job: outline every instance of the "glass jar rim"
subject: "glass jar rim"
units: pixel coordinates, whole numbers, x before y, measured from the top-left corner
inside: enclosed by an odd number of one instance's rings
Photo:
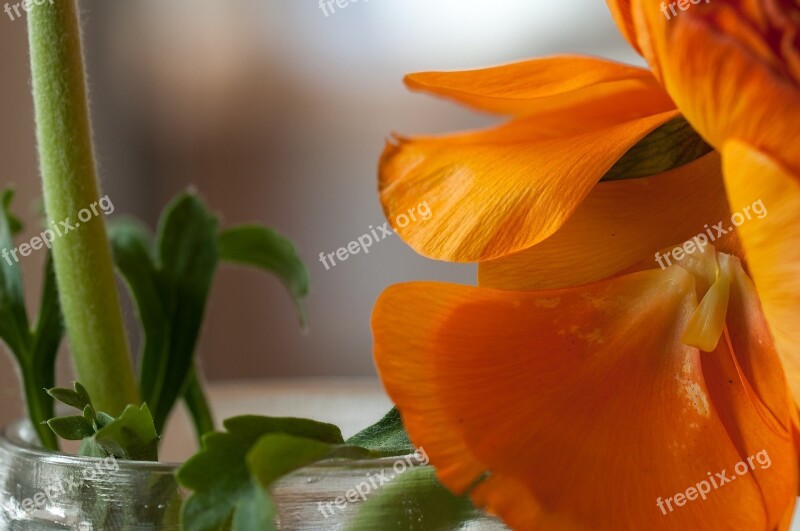
[[[31,459],[41,460],[47,463],[65,465],[72,465],[81,464],[90,466],[98,461],[102,461],[102,458],[75,455],[59,451],[53,451],[42,448],[33,442],[35,434],[31,427],[28,419],[19,419],[9,424],[0,431],[0,448]],[[181,463],[139,461],[129,461],[119,460],[118,463],[121,469],[135,469],[139,471],[166,472],[171,472],[180,467]]]
[[[102,459],[49,450],[42,448],[34,443],[35,431],[31,428],[29,420],[23,418],[12,422],[0,430],[0,448],[30,458],[53,464],[70,465],[90,465]],[[425,464],[418,460],[412,463],[408,458],[417,457],[417,452],[370,459],[350,459],[332,458],[319,461],[304,467],[305,472],[312,469],[325,469],[345,467],[350,468],[374,468],[387,465],[391,465],[398,460],[405,459],[409,466],[421,466]],[[184,463],[118,460],[119,468],[139,471],[166,472],[174,473]]]

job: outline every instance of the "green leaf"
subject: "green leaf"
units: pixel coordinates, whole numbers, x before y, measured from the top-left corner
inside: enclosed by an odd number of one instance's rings
[[[50,430],[48,430],[40,423],[54,416],[54,402],[45,390],[55,386],[55,367],[58,351],[65,333],[52,257],[52,253],[48,252],[44,269],[44,284],[41,294],[38,314],[32,336],[30,357],[32,361],[28,368],[26,377],[29,381],[27,395],[28,407],[32,422],[39,428],[39,436],[46,448],[58,449],[57,441]]]
[[[164,394],[164,386],[181,384],[166,380],[168,370],[169,360],[170,337],[169,332],[170,324],[162,297],[159,276],[152,254],[152,245],[151,238],[146,229],[136,222],[127,220],[110,224],[109,235],[114,261],[118,271],[124,280],[132,296],[142,331],[141,349],[139,356],[139,376],[142,400],[153,406],[156,426],[160,433],[166,419],[158,416],[162,409],[159,401]]]
[[[232,526],[232,531],[250,531],[254,530],[269,531],[278,531],[275,522],[277,512],[274,503],[258,484],[251,483],[241,495],[235,509]]]
[[[110,232],[114,260],[134,299],[143,334],[140,356],[140,385],[142,398],[152,409],[157,430],[161,432],[178,396],[184,395],[198,434],[205,433],[214,424],[198,378],[194,372],[193,358],[214,273],[219,258],[273,271],[283,280],[298,303],[308,292],[307,273],[290,243],[269,229],[252,226],[235,228],[217,235],[217,220],[194,193],[183,193],[167,206],[161,218],[154,246],[147,230],[137,223],[129,221],[113,223]]]
[[[95,431],[99,429],[95,422],[96,412],[91,404],[87,404],[83,410],[83,416],[92,424]]]
[[[2,208],[5,213],[6,219],[10,234],[13,237],[23,230],[23,225],[21,220],[10,212],[11,204],[13,201],[14,191],[11,189],[7,189],[3,192],[1,201],[2,203]]]
[[[84,411],[87,406],[91,406],[91,401],[84,387],[77,382],[74,382],[74,389],[62,388],[51,388],[46,391],[49,396],[67,405],[82,411]]]
[[[94,434],[94,429],[91,422],[82,416],[68,416],[64,417],[58,417],[48,420],[47,424],[54,433],[63,439],[76,441],[81,440]]]
[[[199,375],[195,364],[191,370],[183,393],[183,397],[185,405],[188,410],[193,422],[198,441],[202,441],[202,436],[215,430],[215,425],[214,418]]]
[[[248,467],[254,478],[264,490],[271,488],[272,484],[284,475],[317,461],[327,456],[332,451],[332,445],[327,443],[307,438],[280,433],[262,436],[248,453],[247,458]]]
[[[43,389],[53,387],[56,355],[63,335],[63,327],[51,254],[48,253],[45,265],[44,280],[37,323],[34,330],[30,330],[25,304],[21,269],[13,254],[14,246],[12,236],[20,224],[9,212],[14,193],[10,190],[5,190],[0,201],[0,338],[10,350],[18,365],[27,405],[28,415],[43,445],[47,448],[54,450],[58,448],[57,439],[44,423],[53,416],[53,402]]]
[[[97,412],[95,419],[95,423],[98,429],[102,428],[114,422],[114,417],[103,412]]]
[[[87,391],[80,383],[74,382],[74,389],[55,388],[47,390],[48,394],[66,404],[81,410],[83,416],[61,417],[47,421],[47,425],[59,436],[68,440],[83,440],[80,451],[81,455],[97,457],[114,457],[126,460],[143,461],[158,461],[158,435],[155,429],[153,418],[146,403],[140,406],[128,405],[119,417],[115,418],[103,412],[97,412]]]
[[[169,354],[164,361],[155,360],[159,370],[143,372],[143,388],[154,388],[158,407],[153,409],[160,429],[163,425],[175,402],[182,392],[189,376],[209,292],[217,264],[217,220],[194,193],[186,193],[178,196],[165,210],[158,229],[156,245],[158,252],[160,288],[165,309],[170,325],[170,335]],[[152,387],[151,379],[159,385]]]
[[[124,460],[143,461],[158,461],[158,437],[152,416],[147,405],[143,404],[140,408],[133,405],[128,405],[118,418],[104,426],[95,433],[93,439],[96,444],[105,450],[108,454]]]
[[[175,198],[166,208],[158,225],[155,258],[149,235],[141,225],[131,222],[116,224],[110,232],[115,262],[133,296],[143,333],[142,350],[140,356],[140,384],[143,401],[151,405],[157,430],[161,432],[176,401],[186,387],[193,365],[193,358],[211,284],[217,265],[217,221],[194,193],[184,193]]]
[[[384,456],[404,455],[413,453],[415,449],[408,436],[397,408],[393,408],[390,412],[385,415],[379,422],[367,428],[350,438],[346,443],[369,449]]]
[[[611,181],[638,178],[656,175],[689,163],[707,154],[713,150],[681,115],[662,125],[647,135],[629,150],[606,174],[600,181]]]
[[[76,380],[73,384],[74,389],[80,400],[87,405],[93,405],[89,394],[86,388],[79,382]]]
[[[13,252],[15,248],[12,237],[13,227],[13,219],[8,210],[15,194],[12,190],[5,190],[2,195],[2,212],[0,212],[0,274],[0,337],[6,344],[22,365],[30,361],[24,357],[29,352],[31,341],[28,318],[25,308],[24,291],[21,270]]]
[[[248,466],[248,454],[264,436],[279,434],[319,443],[331,448],[344,442],[340,431],[336,426],[304,419],[244,416],[228,419],[223,423],[227,432],[211,432],[203,437],[203,449],[185,463],[179,470],[177,476],[183,486],[194,491],[183,507],[182,520],[186,531],[217,531],[242,507],[246,514],[234,517],[241,525],[253,518],[262,518],[272,510],[265,505],[257,506],[258,503],[270,503],[268,498],[254,495],[251,488],[257,483]],[[269,529],[259,527],[251,529]]]
[[[426,466],[410,469],[401,475],[396,476],[389,484],[370,494],[368,499],[359,508],[356,516],[347,527],[347,531],[372,531],[378,529],[382,531],[447,531],[460,528],[462,524],[475,517],[475,509],[467,496],[454,496],[436,480],[434,469]]]
[[[234,434],[247,444],[252,445],[265,434],[276,433],[282,433],[310,439],[331,444],[340,444],[344,442],[340,429],[332,424],[305,419],[288,417],[286,418],[246,415],[227,419],[222,423],[228,432]]]
[[[307,318],[303,299],[309,292],[309,277],[307,269],[297,254],[293,244],[288,240],[269,228],[252,225],[245,225],[226,230],[219,235],[219,248],[220,258],[229,262],[259,268],[276,275],[287,288],[297,308],[301,324],[306,326]]]

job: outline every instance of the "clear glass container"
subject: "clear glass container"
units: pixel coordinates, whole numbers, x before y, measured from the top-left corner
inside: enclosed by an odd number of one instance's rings
[[[129,462],[88,458],[44,451],[32,444],[35,434],[27,422],[18,421],[0,433],[0,531],[39,531],[62,530],[90,531],[147,530],[179,530],[180,505],[189,493],[177,486],[174,475],[178,465],[167,463]],[[393,469],[399,458],[366,461],[335,461],[321,462],[295,472],[279,482],[272,493],[279,515],[278,527],[283,531],[322,530],[343,530],[357,514],[361,498],[338,505],[333,504],[364,483],[365,478],[374,477]],[[475,519],[459,528],[491,531],[508,529],[498,521],[476,512]],[[412,466],[424,466],[410,456],[405,462]],[[418,520],[419,530],[427,531],[424,520]],[[413,507],[403,509],[413,511]]]

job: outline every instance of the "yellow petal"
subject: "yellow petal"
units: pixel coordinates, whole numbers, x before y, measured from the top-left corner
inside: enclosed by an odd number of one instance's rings
[[[760,201],[767,214],[761,219],[755,218],[739,226],[739,234],[745,249],[748,268],[758,291],[770,329],[784,364],[796,401],[800,404],[800,183],[797,176],[792,174],[774,160],[753,147],[738,141],[729,141],[723,149],[724,173],[732,210],[742,210]]]

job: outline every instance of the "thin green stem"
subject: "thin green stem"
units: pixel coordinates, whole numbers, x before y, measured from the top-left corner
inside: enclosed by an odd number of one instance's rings
[[[213,416],[204,393],[203,386],[197,371],[196,367],[193,366],[187,380],[186,388],[183,395],[185,403],[190,413],[193,423],[198,441],[202,446],[202,436],[209,432],[214,431],[215,427]]]
[[[43,423],[54,417],[54,411],[53,400],[46,392],[42,383],[37,381],[34,375],[35,371],[31,367],[27,367],[25,370],[21,371],[23,375],[23,384],[28,413],[33,428],[35,429],[44,448],[51,450],[59,450],[58,439],[49,427]]]
[[[90,126],[78,14],[75,0],[59,0],[38,5],[32,4],[28,17],[37,136],[46,210],[53,231],[62,234],[53,241],[54,261],[62,308],[73,360],[79,380],[90,392],[98,408],[117,416],[128,403],[138,403],[138,394],[127,342],[104,221],[98,214],[86,222],[77,221],[79,211],[98,207],[99,197]],[[69,232],[63,221],[76,228]]]

